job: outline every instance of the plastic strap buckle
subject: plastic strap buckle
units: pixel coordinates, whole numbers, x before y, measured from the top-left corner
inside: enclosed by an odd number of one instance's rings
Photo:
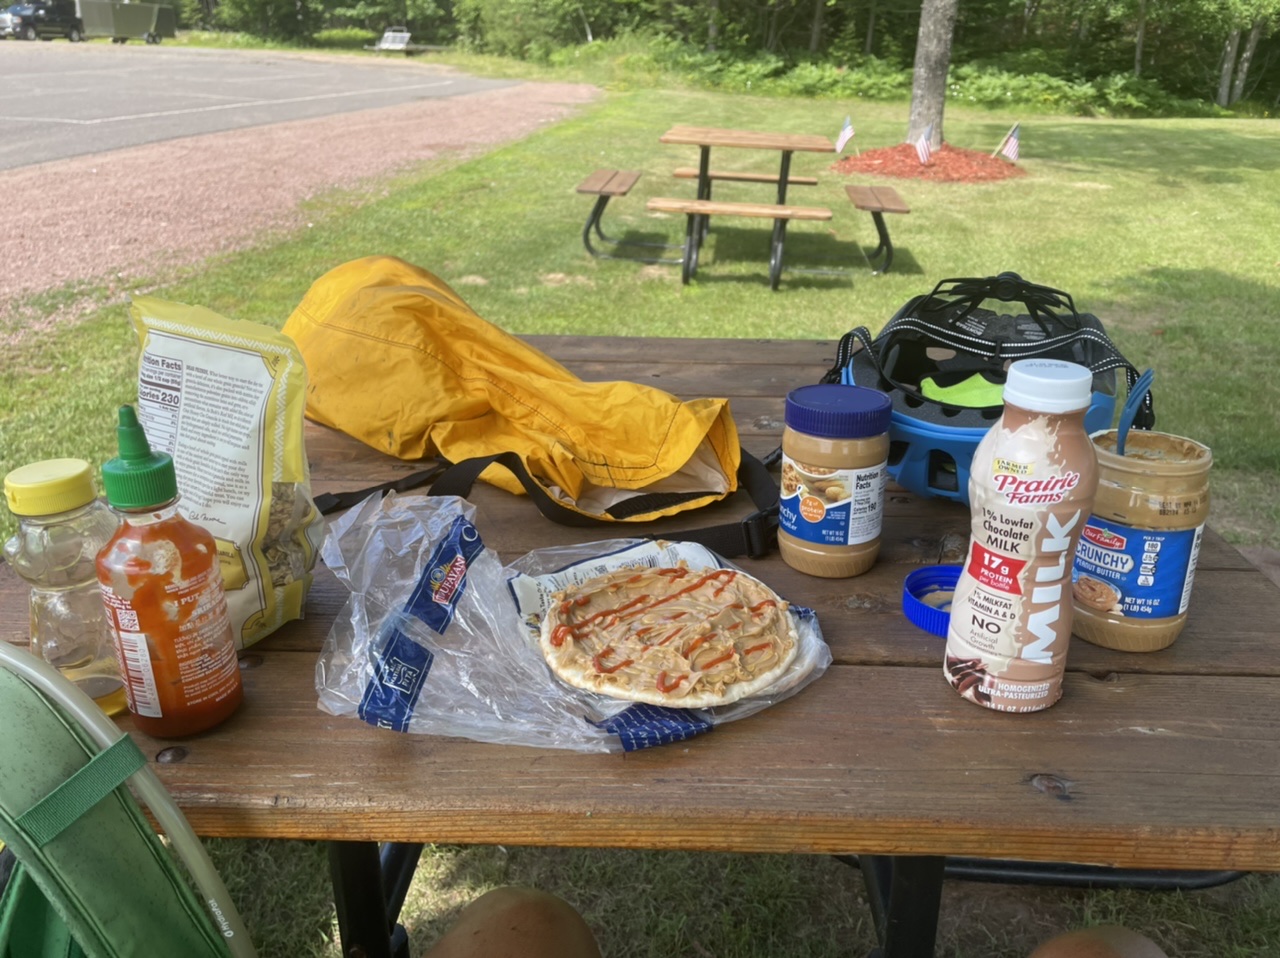
[[[778,525],[778,506],[772,506],[766,509],[760,510],[744,518],[740,523],[746,555],[751,558],[759,558],[767,555],[775,542]]]

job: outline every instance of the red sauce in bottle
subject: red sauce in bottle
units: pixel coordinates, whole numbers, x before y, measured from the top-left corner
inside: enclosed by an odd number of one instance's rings
[[[171,457],[152,452],[131,406],[121,407],[118,432],[120,455],[103,466],[103,482],[109,503],[124,522],[96,557],[97,574],[134,724],[142,732],[160,738],[179,738],[202,732],[226,720],[242,702],[243,692],[215,540],[209,532],[179,515],[177,489]]]
[[[144,517],[124,512],[124,523],[100,553],[96,565],[136,728],[154,737],[175,738],[195,734],[221,723],[235,711],[244,697],[214,540],[208,532],[179,516],[174,505]]]

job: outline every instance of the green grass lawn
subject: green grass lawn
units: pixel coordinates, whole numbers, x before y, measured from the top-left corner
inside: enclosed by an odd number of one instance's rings
[[[176,273],[156,273],[134,288],[279,327],[316,277],[342,261],[370,254],[393,254],[439,273],[485,318],[515,333],[834,338],[856,325],[878,328],[910,297],[930,290],[939,279],[1012,271],[1071,293],[1081,310],[1098,315],[1131,362],[1155,368],[1158,428],[1202,440],[1215,450],[1213,525],[1236,543],[1276,545],[1280,510],[1274,493],[1280,382],[1273,374],[1280,268],[1276,229],[1280,198],[1280,126],[1264,121],[1022,119],[1023,178],[973,185],[893,181],[914,212],[890,220],[897,253],[892,273],[873,277],[863,255],[876,245],[870,217],[851,208],[826,155],[797,154],[792,172],[817,175],[821,184],[791,198],[833,208],[831,224],[792,226],[788,247],[796,263],[806,254],[843,255],[854,268],[847,278],[784,275],[781,292],[768,290],[764,233],[746,221],[716,225],[694,286],[681,287],[678,268],[590,259],[579,238],[592,199],[575,194],[574,184],[599,165],[644,171],[637,190],[609,207],[607,231],[674,241],[683,224],[645,213],[646,196],[690,194],[669,172],[696,161],[695,149],[660,145],[657,137],[674,122],[835,134],[851,112],[862,149],[897,143],[905,130],[907,105],[777,100],[675,90],[614,92],[582,115],[468,162],[442,159],[394,180],[316,200],[308,211],[313,228]],[[828,858],[482,848],[429,850],[405,915],[422,943],[455,906],[495,883],[528,880],[560,892],[583,908],[606,942],[606,955],[646,958],[864,954],[872,942],[856,873]],[[72,454],[100,462],[113,452],[113,407],[134,398],[136,347],[124,304],[89,277],[83,284],[30,299],[0,333],[9,341],[0,369],[0,472],[35,459]],[[1280,880],[1255,878],[1218,890],[1181,895],[948,888],[941,953],[950,956],[1020,956],[1053,931],[1090,921],[1121,920],[1156,937],[1177,958],[1238,958],[1280,954]],[[334,955],[323,852],[310,844],[215,842],[215,849],[265,954]],[[954,146],[990,150],[1017,117],[951,107],[947,108],[946,139]],[[776,157],[722,151],[716,164],[770,170]],[[86,298],[96,309],[46,330],[37,321]],[[753,187],[724,186],[717,197],[752,199]]]

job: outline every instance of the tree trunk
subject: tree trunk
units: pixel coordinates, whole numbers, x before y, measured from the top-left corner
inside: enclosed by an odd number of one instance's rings
[[[817,53],[821,49],[823,32],[823,24],[826,5],[826,0],[814,0],[814,10],[809,47],[809,53]]]
[[[868,23],[864,48],[864,54],[868,56],[873,55],[873,43],[875,31],[877,0],[870,0],[868,19]]]
[[[1142,63],[1146,23],[1147,0],[1139,0],[1138,13],[1135,42],[1134,77],[1136,78],[1141,76]]]
[[[1220,75],[1219,86],[1215,102],[1222,107],[1228,106],[1233,72],[1239,44],[1240,34],[1239,28],[1235,28],[1230,33],[1224,45]]]
[[[1021,39],[1025,41],[1030,31],[1032,21],[1039,9],[1039,0],[1024,0],[1022,21],[1021,26]]]
[[[930,142],[935,149],[943,142],[943,116],[952,40],[957,13],[958,0],[923,0],[914,65],[912,95],[906,141],[914,143],[926,129],[932,126]]]
[[[1245,85],[1252,61],[1263,30],[1264,20],[1260,17],[1254,21],[1244,48],[1237,66],[1230,97],[1230,104],[1234,104],[1242,98]]]

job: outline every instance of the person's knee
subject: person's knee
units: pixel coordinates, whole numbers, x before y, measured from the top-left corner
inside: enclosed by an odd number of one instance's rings
[[[440,958],[459,958],[482,955],[491,958],[510,955],[514,958],[557,958],[598,958],[599,952],[593,935],[580,914],[564,900],[554,895],[526,887],[506,886],[485,893],[466,907],[437,946]],[[427,958],[435,958],[437,950],[433,950]]]
[[[1093,928],[1083,929],[1058,936],[1039,946],[1029,958],[1168,958],[1164,951],[1146,936],[1119,926],[1100,926]]]

